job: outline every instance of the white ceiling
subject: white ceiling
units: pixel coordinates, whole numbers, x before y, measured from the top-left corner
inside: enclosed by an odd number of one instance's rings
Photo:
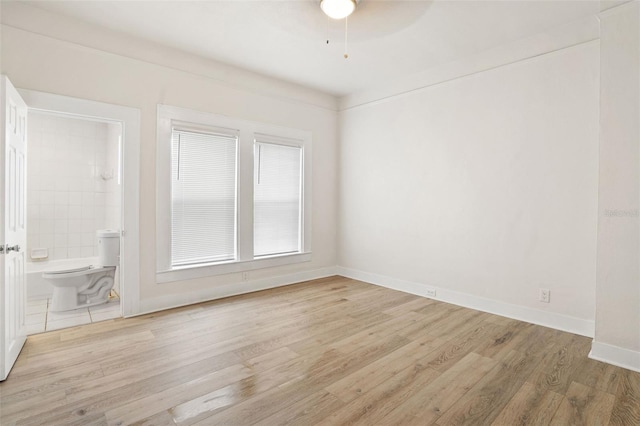
[[[45,1],[28,3],[44,9],[73,17],[114,30],[275,77],[318,89],[339,96],[353,93],[494,47],[600,12],[600,1],[522,1],[518,0],[498,1],[475,0],[471,1],[433,1],[361,0],[358,8],[349,19],[349,59],[344,59],[344,21],[329,21],[319,8],[319,0],[281,1],[277,0],[235,1]],[[326,45],[328,31],[330,43]]]

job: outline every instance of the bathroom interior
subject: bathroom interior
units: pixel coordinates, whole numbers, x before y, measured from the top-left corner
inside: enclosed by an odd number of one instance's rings
[[[121,226],[121,202],[122,124],[90,118],[30,110],[28,120],[27,173],[27,262],[26,269],[27,293],[26,322],[28,335],[121,317],[120,296],[119,238]]]

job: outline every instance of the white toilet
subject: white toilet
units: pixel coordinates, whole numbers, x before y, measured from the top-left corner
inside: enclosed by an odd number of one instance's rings
[[[119,258],[119,231],[113,230],[100,230],[96,232],[98,239],[98,251],[99,265],[88,265],[84,267],[67,270],[53,271],[44,271],[42,277],[54,286],[50,310],[54,312],[67,311],[97,305],[107,302],[110,291],[114,284],[115,273]]]

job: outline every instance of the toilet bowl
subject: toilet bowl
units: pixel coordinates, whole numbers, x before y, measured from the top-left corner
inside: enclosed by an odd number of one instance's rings
[[[51,311],[56,312],[66,311],[101,304],[107,302],[109,293],[113,287],[116,267],[94,267],[90,265],[82,268],[60,271],[52,271],[44,272],[42,276],[54,287],[51,304]]]
[[[53,286],[53,292],[50,310],[54,312],[66,311],[107,303],[110,291],[113,287],[119,255],[119,232],[111,230],[97,230],[99,259],[100,266],[89,265],[74,269],[47,271],[43,272],[42,277]]]

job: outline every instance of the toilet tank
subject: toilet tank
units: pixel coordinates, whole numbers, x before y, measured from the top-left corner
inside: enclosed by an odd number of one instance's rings
[[[117,230],[112,230],[109,229],[105,230],[98,230],[96,233],[98,240],[98,254],[100,266],[118,266],[120,247],[119,240],[120,232]]]

